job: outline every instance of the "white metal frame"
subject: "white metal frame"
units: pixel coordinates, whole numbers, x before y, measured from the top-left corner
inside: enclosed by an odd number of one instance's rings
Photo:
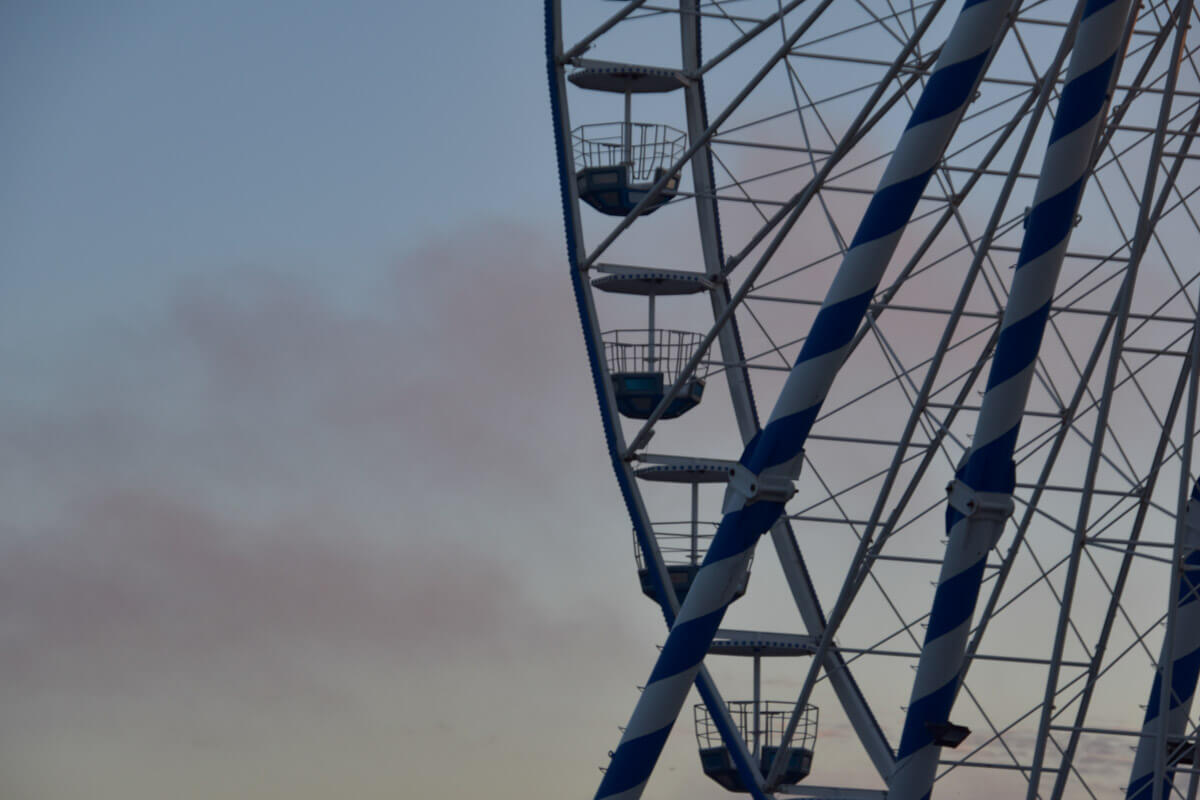
[[[1136,625],[1124,598],[1138,565],[1166,563],[1172,537],[1145,533],[1151,519],[1177,515],[1178,503],[1166,503],[1160,472],[1179,476],[1180,498],[1187,498],[1195,415],[1194,382],[1197,273],[1163,237],[1200,235],[1200,224],[1188,208],[1198,190],[1192,146],[1200,121],[1200,70],[1183,21],[1197,16],[1190,0],[1150,3],[1131,26],[1131,44],[1095,157],[1093,206],[1106,206],[1119,230],[1127,203],[1139,210],[1132,231],[1121,230],[1117,247],[1097,250],[1077,237],[1066,258],[1077,266],[1054,299],[1047,340],[1070,358],[1063,364],[1038,363],[1037,387],[1059,404],[1055,410],[1030,409],[1018,454],[1018,505],[1013,522],[991,561],[963,672],[977,662],[1045,665],[1043,701],[1008,722],[989,717],[985,696],[964,681],[964,698],[986,722],[963,751],[943,760],[939,779],[965,768],[1025,774],[1031,796],[1095,796],[1075,758],[1087,737],[1134,735],[1135,729],[1088,723],[1097,685],[1137,653],[1156,661],[1150,630]],[[799,706],[827,679],[864,751],[884,781],[895,766],[893,747],[851,671],[863,658],[912,658],[920,649],[919,616],[906,616],[889,595],[878,565],[925,565],[938,559],[894,550],[927,512],[917,485],[937,472],[947,474],[964,446],[960,430],[979,410],[973,394],[996,339],[995,315],[979,307],[981,290],[1003,307],[1013,238],[1022,224],[1009,199],[1035,177],[1025,158],[1040,132],[1038,119],[1054,113],[1062,85],[1054,80],[1068,54],[1077,21],[1040,15],[1047,1],[1027,3],[1010,21],[1010,40],[1026,60],[1027,77],[1005,71],[985,77],[981,108],[971,108],[966,126],[1006,108],[1009,118],[949,152],[935,175],[917,237],[882,285],[852,348],[877,351],[891,373],[823,411],[823,421],[883,393],[902,391],[909,407],[893,437],[841,433],[817,423],[813,441],[892,448],[891,460],[846,486],[810,462],[802,482],[814,490],[797,498],[769,533],[804,630],[819,638],[816,658],[798,681]],[[760,431],[751,386],[787,368],[798,338],[775,332],[763,309],[804,311],[818,301],[788,292],[797,275],[823,269],[825,254],[780,270],[779,257],[800,221],[821,214],[842,249],[848,214],[836,204],[857,194],[873,163],[857,154],[895,110],[908,105],[937,54],[927,35],[943,3],[858,2],[870,25],[895,37],[898,46],[891,58],[819,50],[833,38],[821,27],[837,10],[831,0],[794,0],[762,15],[722,2],[683,0],[679,8],[633,0],[569,47],[558,46],[557,92],[569,141],[567,68],[616,31],[657,15],[678,17],[681,71],[690,79],[681,94],[689,145],[671,171],[684,170],[692,185],[675,199],[693,207],[712,321],[688,366],[649,420],[625,426],[615,417],[615,400],[605,380],[614,451],[635,523],[650,529],[651,516],[632,468],[655,459],[646,449],[672,396],[701,364],[725,378],[738,437],[746,444]],[[1047,591],[1055,600],[1054,644],[1043,658],[987,651],[989,623],[1029,593]],[[838,524],[858,540],[826,619],[794,526]],[[782,69],[793,97],[792,115],[814,129],[793,143],[753,140],[759,123],[739,122],[739,109]],[[833,100],[813,95],[803,67],[814,62],[875,68],[880,78],[856,90],[863,99],[854,120],[839,126],[821,110]],[[572,198],[576,263],[585,279],[640,221],[665,179],[588,249],[577,196]],[[761,67],[713,118],[707,118],[705,84],[748,47],[757,47],[773,32],[780,46],[763,48]],[[896,628],[875,642],[839,645],[839,628],[868,587],[896,611]],[[1137,461],[1111,419],[1116,401],[1139,394],[1158,425],[1148,463]],[[914,303],[904,287],[941,263],[969,259],[954,300]],[[944,321],[938,345],[925,358],[913,359],[882,318],[886,314]],[[1111,592],[1095,631],[1083,632],[1073,619],[1077,575],[1106,582]],[[738,206],[757,214],[761,224],[726,255],[717,211]],[[1161,287],[1158,307],[1136,305],[1136,277],[1144,259],[1153,257]],[[784,168],[745,175],[727,155],[739,149],[777,155]],[[736,27],[717,54],[703,62],[696,27]],[[986,225],[963,211],[964,200],[1001,183]],[[1057,527],[1071,536],[1065,555],[1043,557],[1036,530]],[[1090,443],[1088,464],[1077,482],[1060,481],[1063,462],[1082,442]],[[779,787],[805,797],[868,796],[874,789],[796,787]],[[1035,717],[1038,731],[1032,757],[1010,741],[1011,732]],[[584,280],[585,335],[599,342],[598,306]],[[1048,61],[1030,42],[1039,30],[1056,31],[1061,45]],[[1101,321],[1093,347],[1079,347],[1073,326],[1087,318]],[[1174,387],[1148,385],[1166,359],[1178,365]],[[759,191],[783,175],[794,177],[795,192],[781,198]],[[868,484],[877,488],[869,507],[842,503]],[[651,538],[646,560],[666,583],[665,568]],[[699,679],[721,707],[715,681],[705,669]],[[972,365],[944,366],[966,351],[978,354]],[[1158,108],[1156,123],[1146,124],[1146,97]],[[1070,496],[1074,514],[1064,518],[1058,498]],[[732,324],[735,319],[755,335],[743,340]],[[1133,641],[1110,650],[1117,631]],[[1169,636],[1174,606],[1168,600],[1164,614]],[[743,741],[740,756],[757,773]],[[820,128],[837,131],[822,145]],[[998,747],[1006,761],[988,761]],[[1117,475],[1125,490],[1104,482]],[[1167,770],[1164,747],[1156,769]],[[1163,71],[1164,60],[1182,67]]]

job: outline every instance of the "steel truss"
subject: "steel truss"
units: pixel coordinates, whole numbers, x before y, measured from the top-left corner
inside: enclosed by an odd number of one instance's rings
[[[731,485],[696,490],[691,523],[722,536],[730,517],[759,515],[774,552],[755,557],[747,595],[729,607],[729,624],[745,630],[787,629],[809,637],[811,656],[775,671],[795,705],[785,737],[810,702],[822,708],[811,781],[782,782],[785,756],[764,763],[727,709],[750,694],[736,660],[708,657],[693,678],[746,789],[755,796],[915,798],[967,785],[977,797],[1105,797],[1128,790],[1140,800],[1196,796],[1196,772],[1180,743],[1195,742],[1196,722],[1176,675],[1189,675],[1186,598],[1193,547],[1187,524],[1196,418],[1200,220],[1193,208],[1199,187],[1200,82],[1192,0],[1130,4],[1041,0],[999,4],[975,77],[965,77],[956,20],[988,2],[779,0],[586,3],[565,11],[547,0],[548,63],[571,269],[612,463],[670,635],[663,655],[704,652],[731,598],[718,590],[704,607],[702,576],[681,609],[654,528],[685,517],[680,493],[639,476],[645,468],[726,459]],[[627,66],[673,71],[679,89],[632,96],[637,121],[670,125],[687,133],[687,144],[622,216],[603,216],[581,204],[571,145],[573,127],[620,117],[621,98],[571,83],[573,71]],[[652,298],[659,317],[700,334],[700,343],[646,419],[623,419],[601,345],[603,328],[626,327],[639,311],[632,297],[602,293],[592,280],[641,269],[694,273],[707,297]],[[672,721],[694,675],[659,663],[597,797],[638,797],[661,746],[658,720]],[[1078,202],[1053,209],[1062,243],[1045,293],[1044,326],[1026,367],[1010,360],[1006,330],[1032,308],[1017,280],[1045,223],[1046,184],[1065,171],[1068,152],[1081,164]],[[851,295],[853,269],[893,181],[927,169],[878,269],[844,343],[824,350],[821,316]],[[977,549],[977,575],[955,655],[929,631],[945,630],[933,581],[959,580],[962,541]],[[970,485],[969,462],[997,428],[990,405],[1013,419],[1010,458],[1016,475],[1007,487]],[[943,147],[905,137],[934,107],[949,120]],[[1027,401],[989,399],[1005,369],[1027,369]],[[936,672],[949,689],[941,717],[920,717],[924,689]],[[709,383],[700,406],[673,420],[671,403],[700,375]],[[996,494],[984,534],[945,527]],[[1091,24],[1115,43],[1107,78],[1084,85],[1101,52]],[[1079,92],[1099,92],[1093,128],[1072,128]],[[810,406],[792,398],[811,390],[816,403],[803,431],[771,429]],[[714,544],[711,572],[740,568],[741,552]],[[763,482],[788,483],[787,497],[744,490],[744,471]],[[953,751],[943,725],[970,730]],[[961,108],[942,108],[957,89],[969,89]],[[782,395],[766,420],[756,404]],[[795,459],[754,454],[784,446]]]

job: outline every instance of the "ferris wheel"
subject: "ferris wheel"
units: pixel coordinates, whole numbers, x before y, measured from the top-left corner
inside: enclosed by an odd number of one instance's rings
[[[1197,717],[1191,709],[1200,663],[1200,498],[1193,455],[1198,402],[1200,259],[1200,69],[1193,0],[1135,3],[1130,0],[679,0],[546,2],[547,59],[570,271],[611,460],[635,536],[629,574],[612,581],[657,603],[670,630],[603,771],[596,798],[655,796],[654,768],[669,734],[694,725],[700,771],[725,790],[763,798],[1196,798]],[[685,709],[693,685],[702,702]]]

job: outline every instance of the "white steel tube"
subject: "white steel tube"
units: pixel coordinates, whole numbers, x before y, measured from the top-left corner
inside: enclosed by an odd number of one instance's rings
[[[699,563],[699,532],[698,505],[699,483],[694,481],[691,485],[691,530],[690,563],[693,567]]]
[[[760,706],[761,702],[761,656],[756,653],[753,657],[753,733],[752,752],[756,760],[760,759],[761,748],[760,744],[761,738]]]
[[[783,499],[758,496],[755,489],[772,472],[787,478],[802,455],[805,440],[905,227],[978,85],[1011,4],[1010,0],[968,0],[959,15],[833,283],[763,433],[747,447],[740,464],[754,477],[745,495],[734,496],[689,592],[595,797],[634,800],[641,795],[694,678],[761,534],[771,527],[783,509]]]
[[[651,372],[655,371],[656,352],[655,333],[655,315],[656,309],[655,296],[652,291],[648,297],[648,329],[647,369]]]
[[[1130,0],[1088,0],[1080,17],[1076,41],[1025,233],[971,449],[953,484],[946,514],[948,541],[900,743],[897,770],[889,784],[889,800],[923,800],[930,796],[941,749],[930,726],[947,724],[962,672],[966,645],[987,555],[1002,531],[1011,509],[1015,476],[1012,458],[1053,294],[1115,76]],[[1030,796],[1036,796],[1037,770],[1030,777]]]
[[[630,82],[627,78],[624,96],[624,119],[622,131],[623,145],[622,151],[623,162],[631,172],[626,178],[632,182],[634,178],[632,173],[633,165],[632,148],[631,89]]]
[[[1163,653],[1156,671],[1126,794],[1127,800],[1150,800],[1154,793],[1153,779],[1159,750],[1168,747],[1157,734],[1159,725],[1163,720],[1161,704],[1168,704],[1165,721],[1168,742],[1180,739],[1187,733],[1190,709],[1200,674],[1200,601],[1200,558],[1200,483],[1192,488],[1186,516],[1182,559],[1174,598],[1176,617],[1170,640],[1164,640]],[[1171,764],[1167,764],[1160,790],[1164,799],[1171,796],[1174,771]],[[1164,669],[1170,663],[1170,698],[1162,697]]]

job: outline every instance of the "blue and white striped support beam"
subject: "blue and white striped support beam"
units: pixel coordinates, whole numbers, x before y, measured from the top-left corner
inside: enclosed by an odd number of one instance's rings
[[[1168,658],[1172,659],[1171,674],[1171,695],[1164,729],[1169,740],[1178,740],[1187,735],[1190,709],[1200,675],[1200,601],[1200,558],[1200,481],[1193,487],[1186,511],[1184,527],[1179,578],[1176,594],[1176,614],[1170,642],[1165,641],[1153,684],[1126,794],[1127,800],[1151,800],[1157,750],[1168,745],[1159,739],[1163,668]],[[1161,798],[1172,797],[1173,770],[1169,765],[1163,779]]]
[[[912,114],[765,428],[746,448],[728,494],[725,514],[596,794],[597,800],[633,800],[641,795],[758,540],[779,517],[798,474],[806,438],[903,232],[987,65],[1014,0],[966,0]]]
[[[967,640],[988,553],[1001,533],[1011,510],[1015,479],[1013,453],[1053,295],[1113,83],[1131,0],[1087,0],[1080,18],[1077,36],[1029,217],[970,452],[949,487],[946,525],[949,537],[897,755],[898,767],[889,784],[889,800],[924,800],[930,796],[941,747],[935,740],[936,726],[947,723],[959,684]]]

